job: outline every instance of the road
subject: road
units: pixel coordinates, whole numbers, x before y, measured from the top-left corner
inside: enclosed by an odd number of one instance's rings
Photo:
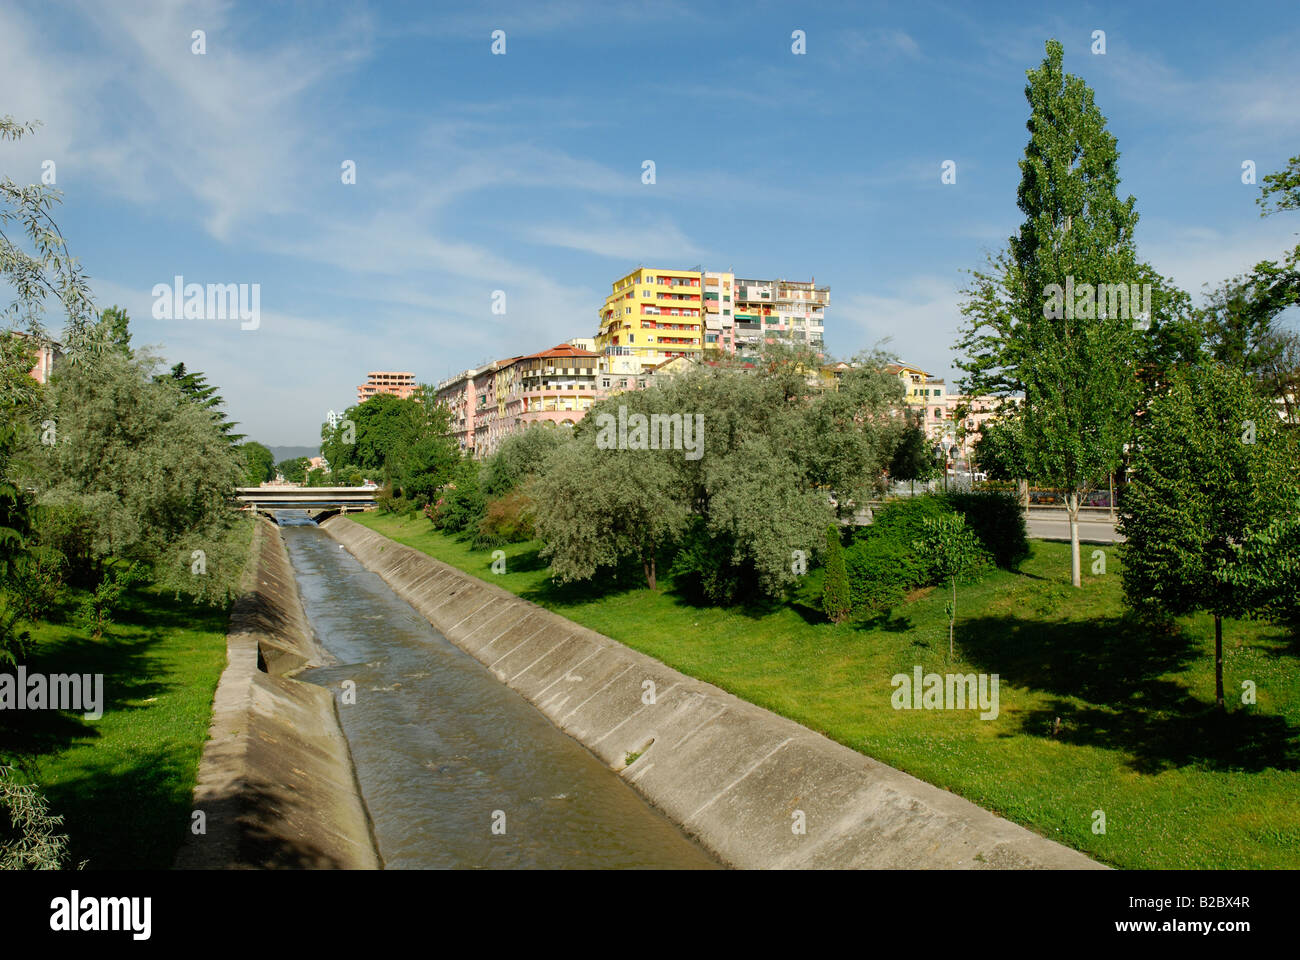
[[[1027,519],[1028,535],[1032,538],[1069,541],[1070,531],[1068,520],[1062,511],[1060,516],[1047,516],[1031,511]],[[1116,532],[1114,525],[1109,520],[1089,519],[1081,518],[1079,524],[1079,535],[1081,542],[1109,543],[1122,542],[1124,538]]]

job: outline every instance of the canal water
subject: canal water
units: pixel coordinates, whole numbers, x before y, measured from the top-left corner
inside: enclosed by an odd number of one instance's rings
[[[584,747],[569,737],[477,661],[448,641],[387,585],[298,510],[276,512],[308,617],[319,639],[339,664],[302,672],[298,678],[333,690],[382,858],[387,868],[608,868],[709,869],[719,865]],[[342,699],[346,680],[355,683],[355,704]]]

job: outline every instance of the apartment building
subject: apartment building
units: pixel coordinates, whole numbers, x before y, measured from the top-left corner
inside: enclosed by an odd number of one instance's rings
[[[372,371],[368,373],[367,383],[357,386],[357,402],[361,403],[380,393],[392,394],[401,398],[409,398],[418,388],[413,372]]]
[[[533,354],[506,358],[476,369],[466,370],[436,385],[437,400],[449,409],[451,430],[461,449],[479,456],[491,455],[505,437],[529,426],[570,427],[582,419],[593,402],[606,393],[600,386],[601,354],[566,343]]]
[[[715,349],[722,352],[735,353],[735,338],[734,295],[735,273],[706,271],[703,275],[702,287],[705,324],[704,345],[706,349]]]
[[[699,356],[703,346],[702,275],[700,271],[640,268],[612,283],[612,291],[599,311],[599,331],[595,339],[597,351],[607,358],[610,371],[620,375],[635,375],[649,370],[674,356]]]
[[[830,299],[830,287],[816,287],[815,281],[760,280],[735,278],[734,348],[731,352],[744,356],[754,356],[767,344],[783,343],[788,345],[811,348],[819,356],[824,355],[824,313]]]
[[[448,409],[450,416],[450,431],[457,440],[462,451],[473,450],[474,444],[475,413],[477,406],[477,400],[474,389],[475,377],[480,371],[476,369],[468,369],[438,383],[436,387],[436,400]]]
[[[600,393],[598,385],[600,354],[565,343],[519,359],[514,364],[511,391],[506,401],[505,414],[520,429],[538,424],[569,427],[581,420]]]

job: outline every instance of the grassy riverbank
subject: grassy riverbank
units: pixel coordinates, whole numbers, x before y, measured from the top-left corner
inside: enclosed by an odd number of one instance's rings
[[[958,664],[947,665],[947,621],[943,591],[923,593],[885,619],[836,625],[826,622],[817,605],[820,573],[809,573],[803,596],[766,611],[691,605],[671,590],[554,587],[533,542],[506,546],[507,573],[491,574],[491,554],[439,533],[424,519],[370,513],[352,519],[698,677],[1108,863],[1127,868],[1300,868],[1300,825],[1295,816],[1295,797],[1300,795],[1300,643],[1266,622],[1225,624],[1225,675],[1230,707],[1226,718],[1214,712],[1213,631],[1209,617],[1187,618],[1173,635],[1154,634],[1125,619],[1118,586],[1122,550],[1108,550],[1108,574],[1086,579],[1080,591],[1070,588],[1067,545],[1037,541],[1020,572],[996,571],[981,583],[960,588],[958,599]],[[998,673],[1001,709],[997,720],[981,721],[974,711],[893,710],[891,678],[919,664],[925,671]],[[1241,705],[1242,681],[1256,684],[1258,704]],[[1105,833],[1093,833],[1097,810],[1105,815]]]
[[[199,606],[154,587],[132,591],[113,625],[96,641],[70,620],[77,596],[73,594],[49,620],[31,629],[36,645],[25,663],[28,673],[103,673],[103,716],[89,720],[79,713],[49,711],[0,714],[0,753],[19,763],[21,779],[37,783],[54,814],[65,817],[61,832],[70,835],[69,860],[72,867],[87,860],[87,869],[169,869],[187,829],[200,754],[207,735],[214,691],[224,666],[228,607]]]

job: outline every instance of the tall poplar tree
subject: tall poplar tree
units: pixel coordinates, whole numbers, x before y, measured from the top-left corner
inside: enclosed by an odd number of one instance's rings
[[[967,321],[958,344],[965,393],[1024,394],[1021,422],[1026,468],[1034,481],[1049,484],[1063,491],[1071,529],[1071,582],[1081,585],[1078,533],[1078,511],[1089,489],[1104,482],[1121,461],[1140,392],[1136,375],[1135,320],[1152,321],[1168,297],[1156,274],[1137,260],[1132,237],[1137,218],[1134,198],[1119,199],[1118,149],[1086,83],[1063,71],[1063,47],[1051,39],[1043,63],[1029,74],[1025,92],[1031,111],[1017,204],[1025,219],[1006,250],[991,259],[988,272],[976,272],[962,311]],[[1140,284],[1152,282],[1151,302],[1142,306],[1103,294],[1101,285]]]

